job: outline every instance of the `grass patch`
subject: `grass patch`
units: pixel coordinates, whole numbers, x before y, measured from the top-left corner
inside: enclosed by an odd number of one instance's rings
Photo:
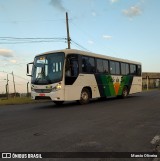
[[[142,89],[142,91],[151,91],[156,90],[160,90],[160,88],[149,88],[148,90],[146,89]]]
[[[0,99],[0,105],[7,105],[20,104],[25,104],[37,102],[35,101],[30,98],[24,97],[20,98],[18,97],[16,98],[2,99]]]
[[[5,98],[1,99],[0,100],[0,105],[9,105],[24,104],[35,103],[39,103],[42,102],[40,103],[47,102],[51,102],[51,100],[44,100],[46,99],[38,100],[33,100],[29,97],[20,97],[22,98],[16,97],[18,98],[13,98],[5,99],[7,98],[3,99]]]

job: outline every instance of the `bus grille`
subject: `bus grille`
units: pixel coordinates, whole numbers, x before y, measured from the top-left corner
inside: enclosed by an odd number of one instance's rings
[[[35,92],[38,93],[49,93],[53,90],[51,89],[35,89]]]

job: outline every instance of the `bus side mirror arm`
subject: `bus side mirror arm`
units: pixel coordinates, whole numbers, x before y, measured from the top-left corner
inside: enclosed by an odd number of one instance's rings
[[[32,76],[30,73],[29,75],[29,65],[34,63],[32,62],[30,63],[28,63],[27,66],[27,74],[25,75],[33,77]]]

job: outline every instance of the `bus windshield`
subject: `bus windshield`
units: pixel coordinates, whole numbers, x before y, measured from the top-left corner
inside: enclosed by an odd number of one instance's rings
[[[35,57],[35,58],[32,71],[32,77],[31,82],[32,84],[41,85],[45,85],[54,83],[58,82],[62,80],[63,73],[64,57],[64,53],[60,52],[61,53],[55,53],[42,55]]]

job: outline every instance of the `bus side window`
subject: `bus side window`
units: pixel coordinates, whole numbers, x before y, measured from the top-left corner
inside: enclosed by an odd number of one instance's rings
[[[136,66],[137,65],[130,64],[130,74],[133,75],[137,75]]]
[[[108,60],[103,60],[103,65],[104,71],[103,72],[107,74],[109,73],[108,62]]]
[[[67,59],[66,59],[65,74],[65,75],[69,77],[72,76],[77,77],[78,75],[79,69],[78,62],[78,58],[72,55],[69,55]]]
[[[71,75],[73,76],[77,76],[78,74],[78,61],[76,60],[71,60]]]
[[[70,63],[69,59],[66,59],[65,71],[65,75],[69,77],[70,75],[71,77],[71,72]]]
[[[87,73],[94,73],[95,71],[95,59],[92,57],[82,56],[82,72]]]
[[[140,76],[141,76],[141,65],[137,65],[137,75]]]
[[[126,69],[125,68],[126,74],[127,75],[129,75],[129,64],[126,63],[125,67]]]
[[[114,61],[110,61],[110,72],[111,74],[115,74],[116,73],[116,69],[115,62]]]
[[[104,72],[103,67],[103,63],[102,59],[97,59],[96,63],[97,61],[97,72],[99,73],[103,73]]]
[[[85,61],[87,61],[85,57],[82,57],[82,72],[87,72],[87,62]]]
[[[124,75],[128,75],[129,73],[129,64],[125,63],[121,63],[121,74]]]
[[[87,68],[89,73],[94,73],[95,71],[95,59],[93,57],[89,57],[88,62],[88,67]]]

